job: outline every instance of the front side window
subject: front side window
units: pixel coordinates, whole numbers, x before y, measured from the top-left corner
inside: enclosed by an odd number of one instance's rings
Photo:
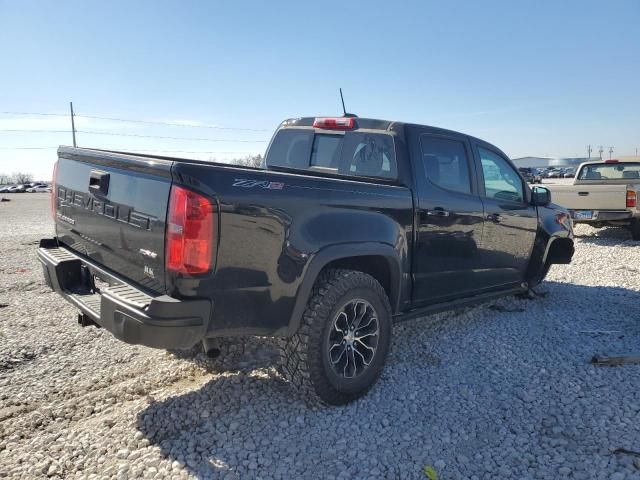
[[[464,143],[460,141],[451,139],[423,135],[420,140],[423,164],[425,169],[425,175],[430,182],[442,188],[457,192],[471,194],[471,184],[469,170],[469,162]]]
[[[524,202],[524,189],[522,180],[514,168],[502,157],[489,150],[479,147],[478,149],[482,167],[486,197],[517,202]]]

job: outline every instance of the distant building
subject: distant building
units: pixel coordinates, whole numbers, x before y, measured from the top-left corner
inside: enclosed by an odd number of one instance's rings
[[[619,156],[615,157],[619,160],[626,161],[636,161],[640,162],[640,156],[636,155],[628,155],[626,156]]]
[[[576,167],[582,162],[598,160],[598,157],[593,157],[589,158],[585,157],[565,157],[561,158],[545,157],[536,157],[529,156],[525,157],[511,159],[517,167],[531,167],[535,168],[548,167]]]

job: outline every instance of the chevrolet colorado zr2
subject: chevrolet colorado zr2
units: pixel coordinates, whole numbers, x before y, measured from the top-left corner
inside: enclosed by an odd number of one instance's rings
[[[97,324],[125,342],[166,349],[189,348],[199,344],[213,351],[218,338],[247,335],[277,337],[281,347],[283,374],[315,403],[344,404],[365,394],[379,377],[387,356],[394,322],[528,291],[542,281],[552,264],[569,263],[574,252],[572,222],[567,210],[551,203],[548,189],[530,188],[506,155],[495,146],[465,134],[421,125],[348,116],[287,119],[272,136],[262,169],[201,161],[94,149],[60,147],[54,172],[51,208],[57,236],[41,240],[38,253],[48,285],[79,309],[82,323]]]

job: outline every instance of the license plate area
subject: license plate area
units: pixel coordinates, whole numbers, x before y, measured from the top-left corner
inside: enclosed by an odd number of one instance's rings
[[[572,218],[576,220],[589,220],[593,218],[593,211],[573,211],[572,214]]]

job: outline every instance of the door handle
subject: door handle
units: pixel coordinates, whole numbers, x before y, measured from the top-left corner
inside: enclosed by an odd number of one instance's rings
[[[497,214],[490,214],[486,216],[486,219],[495,223],[500,223],[502,219],[502,217],[501,215],[496,213]]]
[[[450,216],[451,213],[441,208],[434,208],[436,209],[426,211],[426,215],[429,216],[446,217]]]
[[[589,192],[585,191],[581,192],[578,192],[578,195],[581,196],[588,196],[589,194]]]
[[[89,191],[97,196],[105,196],[108,194],[110,179],[110,175],[109,173],[97,170],[93,170],[90,172],[89,185]]]

